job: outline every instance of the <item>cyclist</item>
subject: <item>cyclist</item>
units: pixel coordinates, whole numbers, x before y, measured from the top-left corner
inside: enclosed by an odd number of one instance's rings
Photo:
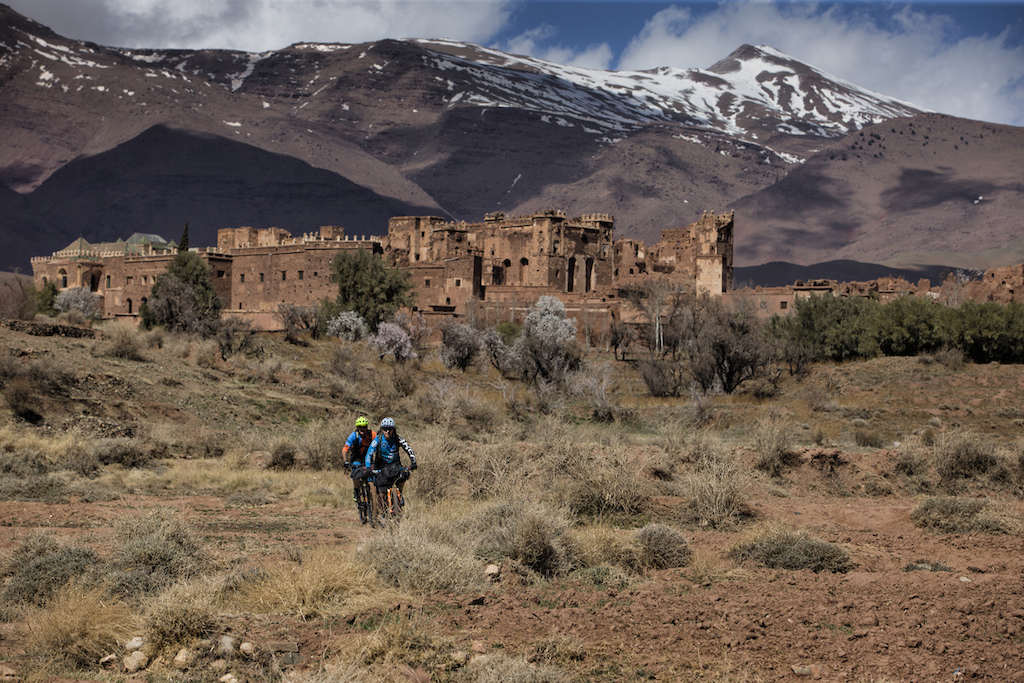
[[[353,499],[357,505],[362,523],[367,523],[366,505],[359,495],[364,479],[370,472],[363,467],[364,458],[375,435],[369,428],[369,422],[367,417],[361,416],[355,420],[355,429],[348,437],[342,451],[344,466],[348,470],[353,482]]]
[[[386,417],[380,421],[380,431],[370,444],[365,457],[365,468],[379,470],[380,474],[376,476],[375,481],[378,491],[385,491],[396,482],[401,493],[409,476],[409,471],[417,468],[416,456],[406,440],[397,433],[395,421],[392,417]],[[410,463],[408,470],[402,469],[400,449],[405,450],[409,457]]]

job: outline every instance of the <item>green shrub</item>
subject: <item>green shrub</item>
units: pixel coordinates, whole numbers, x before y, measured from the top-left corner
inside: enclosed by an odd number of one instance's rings
[[[912,521],[921,528],[947,533],[968,533],[981,532],[997,534],[1019,534],[1024,528],[1021,518],[1014,513],[1010,506],[993,502],[986,499],[970,498],[960,498],[952,496],[937,496],[927,498],[914,508],[910,516]]]
[[[754,534],[749,539],[741,541],[730,551],[729,556],[739,563],[750,561],[765,567],[774,569],[797,570],[809,569],[815,572],[828,571],[834,573],[845,573],[850,567],[848,553],[839,546],[811,537],[803,530],[794,530],[778,527],[769,527]]]

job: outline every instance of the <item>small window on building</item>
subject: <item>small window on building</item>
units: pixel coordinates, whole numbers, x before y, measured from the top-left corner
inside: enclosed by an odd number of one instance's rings
[[[430,287],[431,285],[431,279],[429,278],[425,278],[424,282],[424,286],[426,287]]]
[[[105,278],[105,286],[108,290],[109,289],[111,285],[111,277],[108,273]]]
[[[286,281],[286,271],[281,271],[281,279],[282,281]]]
[[[246,274],[242,273],[240,275],[240,283],[244,283],[245,281],[245,275]]]
[[[239,310],[242,310],[243,306],[243,305],[240,301],[238,306]]]
[[[126,279],[126,285],[130,287],[133,283],[133,279],[134,280],[133,276],[127,276]]]
[[[420,259],[420,254],[418,253],[417,252],[414,256],[414,260],[417,261],[421,260]]]
[[[461,279],[455,279],[455,286],[457,287],[461,287]]]
[[[780,310],[786,310],[788,306],[788,302],[786,301],[781,301],[780,304]]]
[[[220,278],[224,278],[225,276],[225,271],[223,270],[217,270],[217,277]]]
[[[425,237],[425,231],[421,231],[421,238],[424,237]]]
[[[304,280],[304,271],[300,271],[302,270],[298,271],[298,279],[300,280]]]
[[[264,282],[264,273],[259,273],[259,282]]]

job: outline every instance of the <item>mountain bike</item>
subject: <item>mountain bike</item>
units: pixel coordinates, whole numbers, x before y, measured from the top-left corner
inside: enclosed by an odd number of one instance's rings
[[[382,528],[388,525],[398,524],[403,516],[405,503],[404,498],[397,484],[399,478],[397,475],[388,487],[382,489],[375,484],[373,498],[376,515],[372,517],[374,523]],[[379,478],[382,470],[372,470],[375,481]],[[398,471],[399,475],[409,473],[408,468],[400,468]]]
[[[374,488],[370,478],[364,478],[360,487],[356,491],[356,500],[361,524],[373,523],[376,509]]]

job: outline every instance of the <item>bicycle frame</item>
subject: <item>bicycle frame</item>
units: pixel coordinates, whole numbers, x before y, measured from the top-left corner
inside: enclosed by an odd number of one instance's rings
[[[373,483],[373,504],[375,515],[371,517],[372,522],[382,528],[389,524],[396,524],[402,519],[404,504],[404,499],[396,481],[392,483],[390,487],[382,490]],[[374,477],[379,476],[381,470],[373,470]],[[401,472],[406,472],[408,468],[402,468]]]

